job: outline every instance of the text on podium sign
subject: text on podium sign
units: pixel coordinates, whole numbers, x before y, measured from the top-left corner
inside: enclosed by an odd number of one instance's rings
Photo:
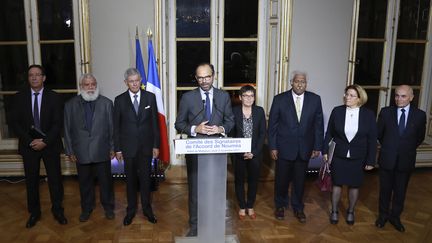
[[[240,153],[251,152],[251,138],[190,138],[186,139],[175,139],[175,154],[203,154],[226,153]]]

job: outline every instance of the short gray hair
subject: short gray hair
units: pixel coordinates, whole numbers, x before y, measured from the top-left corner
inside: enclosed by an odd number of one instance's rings
[[[292,82],[297,75],[299,75],[304,76],[306,81],[308,81],[308,73],[305,71],[295,70],[291,73],[291,77],[290,82]]]
[[[131,76],[138,75],[138,76],[141,80],[141,75],[139,71],[135,68],[129,68],[125,71],[124,76],[125,80],[129,79],[127,78]]]
[[[83,80],[88,79],[92,79],[96,81],[97,82],[96,78],[95,77],[92,73],[86,73],[82,74],[79,80],[79,84],[81,85],[83,81]]]

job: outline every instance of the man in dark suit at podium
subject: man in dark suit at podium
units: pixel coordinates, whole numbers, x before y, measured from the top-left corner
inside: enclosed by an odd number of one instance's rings
[[[423,141],[425,137],[426,125],[426,116],[425,112],[409,104],[414,99],[413,89],[407,85],[401,85],[395,89],[395,102],[396,106],[382,108],[378,118],[378,137],[381,147],[378,160],[379,166],[380,187],[379,202],[379,216],[375,223],[378,228],[383,228],[385,224],[388,220],[399,232],[404,232],[405,228],[400,220],[400,216],[403,210],[406,192],[411,173],[415,169],[416,155],[416,149]]]
[[[303,197],[306,171],[308,166],[309,159],[319,156],[323,141],[323,115],[321,101],[320,97],[314,93],[306,91],[307,83],[307,75],[305,72],[293,71],[291,82],[292,89],[282,93],[274,97],[270,112],[268,130],[268,142],[272,159],[276,161],[275,174],[275,207],[276,205],[275,217],[280,220],[284,220],[284,209],[289,207],[288,187],[292,181],[291,194],[291,205],[295,216],[301,224],[306,222],[306,217],[303,210],[304,208]]]
[[[227,92],[213,87],[214,75],[214,68],[212,64],[206,63],[202,63],[196,68],[195,77],[200,87],[186,93],[182,95],[176,120],[175,127],[181,134],[185,133],[190,137],[206,137],[223,136],[231,131],[234,125],[234,116],[232,112],[230,98]],[[186,236],[197,236],[197,213],[198,209],[197,204],[197,155],[187,155],[186,158],[188,181],[189,199],[189,219],[190,229]]]
[[[159,150],[160,140],[156,99],[154,94],[141,89],[141,76],[138,70],[134,68],[128,68],[124,75],[126,85],[129,89],[116,97],[114,103],[114,148],[118,161],[124,161],[124,165],[126,177],[127,201],[127,212],[123,222],[125,226],[131,224],[136,212],[137,206],[137,185],[139,184],[143,214],[147,217],[148,221],[154,224],[158,222],[152,210],[150,198],[150,181],[151,159],[159,157]]]
[[[29,86],[17,93],[14,98],[13,119],[13,125],[16,133],[19,139],[18,150],[23,159],[27,193],[27,204],[29,213],[31,214],[26,224],[26,228],[31,228],[40,220],[41,214],[41,210],[39,194],[39,184],[40,160],[43,159],[47,175],[51,201],[52,205],[51,210],[55,218],[59,224],[67,224],[67,220],[64,215],[62,204],[64,194],[62,181],[60,156],[63,146],[60,135],[63,121],[62,118],[62,103],[59,94],[43,86],[46,78],[44,68],[39,65],[31,65],[28,69],[28,80]]]

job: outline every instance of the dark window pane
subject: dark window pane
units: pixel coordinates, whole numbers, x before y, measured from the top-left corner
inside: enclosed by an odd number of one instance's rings
[[[177,37],[210,37],[210,0],[176,0],[176,27]]]
[[[227,90],[225,91],[229,94],[231,101],[231,103],[233,107],[236,106],[241,105],[241,102],[239,98],[239,90]],[[239,88],[240,90],[240,87]]]
[[[195,70],[198,64],[204,62],[210,62],[210,42],[177,42],[177,86],[181,87],[188,86],[196,86],[197,84],[195,80]]]
[[[0,11],[0,41],[26,41],[26,29],[24,7],[24,0],[3,0],[0,4],[1,4]]]
[[[425,47],[424,44],[414,44],[398,43],[396,46],[396,51],[393,72],[393,85],[405,84],[414,85],[419,85],[421,84],[423,64]]]
[[[40,39],[43,40],[53,40],[70,39],[74,39],[73,30],[73,19],[72,4],[72,0],[37,0],[38,6],[39,25]]]
[[[385,32],[386,23],[387,5],[387,0],[361,0],[360,5],[358,25],[358,38],[384,38]]]
[[[251,38],[253,37],[257,37],[258,23],[258,0],[226,0],[225,3],[225,27],[224,25],[225,38],[236,38],[247,37]]]
[[[28,65],[27,46],[25,45],[0,45],[0,90],[5,91],[14,91],[20,89],[25,84],[27,84],[27,69]]]
[[[52,89],[77,89],[76,78],[75,55],[73,42],[66,44],[49,44],[41,45],[41,51],[42,63],[46,70],[46,78],[45,85]]]
[[[368,100],[366,104],[364,104],[364,108],[365,107],[371,110],[377,115],[378,106],[379,98],[379,90],[373,89],[366,89],[367,94],[368,96]]]
[[[0,132],[2,139],[11,138],[17,137],[16,136],[11,125],[12,124],[11,111],[12,109],[13,95],[0,95]]]
[[[383,43],[369,42],[357,42],[356,58],[356,62],[355,71],[354,82],[361,85],[380,85],[381,70],[382,66],[383,52]]]
[[[398,25],[398,39],[426,39],[428,26],[430,4],[431,0],[401,0],[400,5],[400,13]]]
[[[245,83],[256,83],[256,73],[257,51],[257,42],[225,42],[224,51],[224,86],[238,86]]]
[[[421,90],[417,89],[412,90],[414,91],[414,97],[410,104],[414,107],[418,108],[419,98],[420,91]],[[395,89],[392,89],[391,94],[390,105],[395,106],[395,99],[394,101],[395,93]]]

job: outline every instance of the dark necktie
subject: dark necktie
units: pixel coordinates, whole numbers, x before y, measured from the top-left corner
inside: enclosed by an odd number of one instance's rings
[[[40,129],[40,121],[39,112],[38,97],[39,93],[37,92],[35,92],[34,95],[35,96],[34,99],[33,116],[34,120],[34,126],[39,129]]]
[[[134,96],[134,100],[133,104],[136,114],[138,114],[139,104],[137,99],[138,95],[135,94]]]
[[[89,132],[91,131],[92,127],[92,121],[93,115],[92,102],[85,102],[85,107],[84,105],[85,111],[85,116],[86,126]]]
[[[205,106],[206,117],[207,121],[209,121],[211,117],[211,113],[210,104],[209,92],[205,92],[206,97]]]
[[[405,119],[406,121],[405,113],[405,109],[401,109],[402,114],[401,115],[399,121],[399,135],[402,135],[405,129]]]

